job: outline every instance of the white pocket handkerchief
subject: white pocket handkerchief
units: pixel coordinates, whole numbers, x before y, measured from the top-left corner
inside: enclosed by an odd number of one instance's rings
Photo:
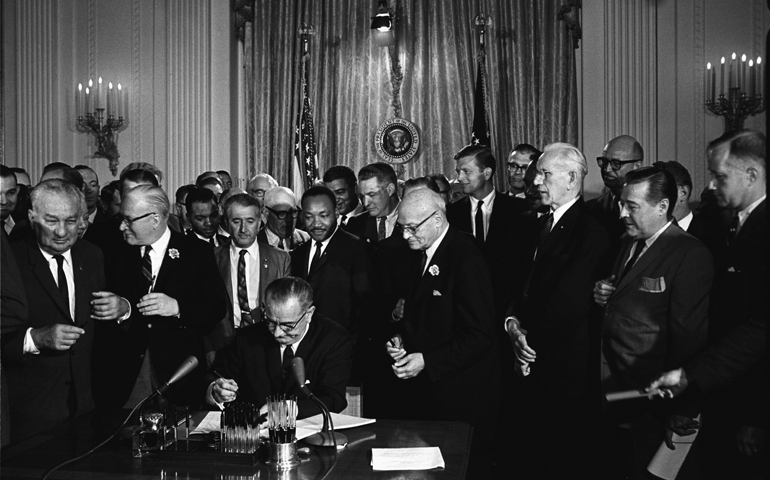
[[[442,294],[437,290],[433,290],[433,296],[442,296]]]
[[[642,277],[642,284],[639,290],[644,292],[655,293],[661,293],[665,292],[666,288],[665,281],[664,277],[654,278]]]

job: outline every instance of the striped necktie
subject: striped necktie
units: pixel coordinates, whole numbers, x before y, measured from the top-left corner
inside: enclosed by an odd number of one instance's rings
[[[153,284],[152,261],[150,254],[152,251],[152,247],[148,244],[145,248],[145,252],[142,261],[142,274],[145,280],[145,290],[149,292],[152,288]]]

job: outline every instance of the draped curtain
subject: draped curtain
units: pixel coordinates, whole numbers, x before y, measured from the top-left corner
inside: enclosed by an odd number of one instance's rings
[[[575,53],[572,36],[565,23],[557,18],[564,0],[389,0],[388,5],[396,11],[396,54],[404,76],[401,91],[402,117],[418,125],[421,145],[416,158],[397,170],[402,178],[439,172],[454,178],[454,154],[470,141],[473,112],[473,97],[478,36],[472,21],[479,12],[489,16],[493,22],[486,32],[486,58],[489,117],[493,152],[498,160],[497,186],[504,186],[506,156],[516,143],[530,143],[539,147],[557,141],[576,143],[578,134]],[[282,185],[291,185],[296,118],[300,107],[299,68],[301,43],[296,31],[303,21],[313,26],[316,33],[310,37],[308,68],[309,94],[314,116],[319,172],[339,163],[356,170],[379,159],[372,142],[377,129],[386,120],[393,117],[391,75],[392,60],[388,48],[377,46],[371,38],[371,17],[377,13],[377,2],[373,0],[241,0],[236,3],[243,38],[247,157],[250,175],[261,172],[271,173]]]

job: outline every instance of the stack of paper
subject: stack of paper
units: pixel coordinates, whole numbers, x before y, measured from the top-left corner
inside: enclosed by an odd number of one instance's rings
[[[405,470],[426,470],[436,468],[445,468],[445,463],[440,450],[438,447],[417,447],[413,448],[372,448],[372,464],[373,470],[380,471]]]

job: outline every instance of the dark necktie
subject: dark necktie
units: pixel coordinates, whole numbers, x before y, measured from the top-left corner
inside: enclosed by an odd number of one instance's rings
[[[253,323],[250,312],[252,311],[249,306],[246,276],[246,260],[245,256],[248,250],[242,249],[240,251],[240,257],[238,263],[237,281],[238,287],[238,300],[241,311],[241,326],[246,326]]]
[[[348,217],[347,215],[342,215],[341,219],[341,223],[342,225],[346,225]]]
[[[68,286],[63,266],[64,258],[62,255],[54,255],[54,259],[57,261],[58,269],[57,275],[58,279],[58,289],[64,301],[64,303],[67,308],[67,312],[68,316],[70,315],[69,302],[69,295]]]
[[[292,364],[291,366],[294,355],[293,346],[289,345],[284,349],[282,360],[282,377],[285,386],[287,379],[290,375]]]
[[[212,247],[216,248],[216,245],[214,237],[212,237],[209,239],[209,243],[213,246]]]
[[[427,262],[427,255],[426,251],[423,250],[421,254],[420,273],[421,277],[424,273]]]
[[[626,264],[621,275],[616,284],[623,278],[624,278],[631,269],[636,262],[645,246],[645,240],[637,240],[635,244],[635,249],[633,254]]]
[[[728,236],[728,245],[733,244],[737,236],[740,225],[739,217],[736,213],[733,217],[732,221],[730,225]]]
[[[322,252],[322,242],[318,241],[316,243],[316,249],[313,258],[311,262],[309,271],[308,276],[312,276],[318,266]]]
[[[145,251],[142,262],[142,274],[145,280],[145,290],[149,292],[152,288],[153,281],[152,268],[152,260],[150,256],[151,250],[152,252],[152,247],[149,245],[145,247]]]
[[[483,215],[482,207],[484,202],[479,199],[475,216],[475,228],[476,238],[478,241],[483,243],[485,240],[484,230]]]
[[[280,239],[278,246],[279,249],[284,250],[285,250],[285,248],[284,239]]]
[[[385,239],[387,234],[386,231],[386,218],[388,217],[382,217],[377,219],[379,223],[378,230],[378,241],[381,241]]]
[[[552,229],[554,221],[553,212],[549,212],[548,214],[543,216],[540,220],[542,223],[539,237],[539,241],[538,246],[541,247],[545,240],[550,233]]]

